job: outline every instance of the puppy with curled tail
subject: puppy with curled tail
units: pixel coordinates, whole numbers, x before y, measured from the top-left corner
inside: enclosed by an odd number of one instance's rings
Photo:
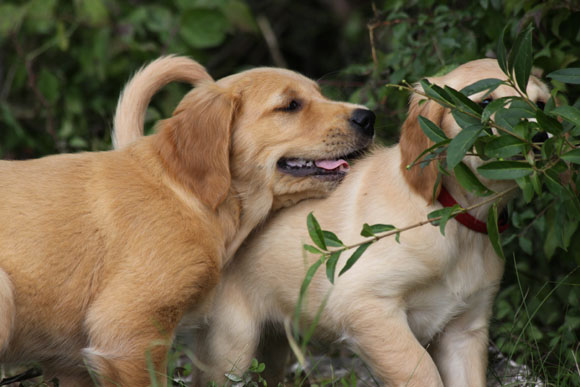
[[[242,241],[272,210],[306,198],[324,196],[338,185],[348,170],[347,155],[365,148],[372,142],[374,115],[362,106],[331,101],[323,97],[316,82],[289,70],[262,68],[247,71],[214,81],[196,61],[176,56],[161,58],[137,73],[124,92],[117,109],[115,140],[119,150],[57,155],[26,161],[0,161],[0,217],[6,220],[0,228],[0,363],[7,364],[34,361],[42,365],[46,379],[57,377],[62,387],[92,385],[91,375],[103,386],[147,386],[154,374],[160,385],[165,385],[166,354],[182,315],[198,311],[218,282],[222,270]],[[180,80],[196,85],[181,101],[171,117],[159,123],[155,134],[142,137],[143,115],[152,95],[165,83]]]

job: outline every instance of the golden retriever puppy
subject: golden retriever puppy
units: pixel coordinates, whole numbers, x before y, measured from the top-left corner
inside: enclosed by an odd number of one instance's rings
[[[426,225],[400,234],[400,244],[393,238],[385,238],[370,246],[361,259],[332,286],[321,267],[309,286],[302,310],[302,321],[308,325],[314,320],[319,307],[328,296],[315,333],[321,339],[343,341],[363,358],[383,383],[395,386],[485,386],[489,319],[493,300],[503,273],[503,262],[496,254],[486,234],[472,230],[455,219],[447,224],[444,237],[437,227]],[[263,328],[292,318],[306,270],[319,256],[304,253],[302,245],[310,240],[305,224],[308,213],[312,211],[323,228],[335,232],[347,245],[361,241],[359,233],[363,224],[390,223],[402,228],[426,220],[429,213],[443,206],[431,198],[438,170],[433,162],[426,168],[405,169],[429,144],[417,121],[420,114],[437,123],[450,138],[460,131],[449,110],[430,100],[419,105],[420,96],[411,97],[410,113],[403,126],[400,144],[376,150],[373,155],[358,162],[340,186],[326,199],[309,200],[275,214],[265,227],[250,238],[224,270],[210,311],[198,330],[194,348],[197,356],[204,365],[197,376],[197,386],[209,380],[223,381],[225,372],[243,373],[256,355]],[[429,79],[432,83],[450,86],[458,90],[480,79],[505,77],[494,60],[484,59],[464,64],[445,76]],[[464,208],[483,200],[465,191],[452,176],[444,176],[442,185]],[[532,100],[545,102],[549,97],[548,89],[537,78],[531,78],[527,90]],[[493,99],[515,94],[514,90],[502,85],[489,96]],[[472,217],[485,221],[488,205],[469,212]],[[502,190],[506,182],[485,181],[492,190]],[[466,163],[475,168],[481,159],[466,156]],[[337,267],[342,268],[350,254],[342,254]],[[269,367],[278,368],[269,358],[260,359]],[[471,98],[480,103],[480,93]]]
[[[101,385],[144,386],[150,383],[150,372],[164,380],[166,353],[182,314],[196,309],[219,280],[220,271],[240,242],[273,209],[307,197],[323,196],[336,186],[349,167],[342,157],[367,147],[372,140],[374,115],[361,106],[331,101],[323,97],[315,82],[288,70],[259,68],[214,81],[199,64],[187,58],[167,57],[155,61],[135,76],[120,101],[116,122],[125,133],[117,132],[117,141],[132,142],[121,150],[51,156],[32,161],[0,161],[0,284],[0,363],[35,361],[43,364],[48,378],[58,376],[61,386],[84,386],[92,384],[84,362]],[[172,117],[160,123],[156,134],[140,138],[143,114],[151,96],[160,86],[175,79],[193,82],[198,86],[183,98]]]

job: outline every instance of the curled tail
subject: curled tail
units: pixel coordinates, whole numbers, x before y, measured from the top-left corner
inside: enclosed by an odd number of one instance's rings
[[[144,116],[151,99],[156,92],[164,86],[171,82],[178,81],[185,82],[195,85],[202,81],[213,80],[202,65],[190,58],[177,56],[164,56],[154,61],[139,70],[126,85],[119,99],[114,119],[113,145],[116,149],[124,147],[143,136],[144,126]]]
[[[15,316],[15,306],[12,283],[6,272],[0,269],[0,354],[7,346],[12,332]]]

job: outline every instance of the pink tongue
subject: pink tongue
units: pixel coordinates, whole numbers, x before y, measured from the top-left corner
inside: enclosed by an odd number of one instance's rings
[[[327,170],[333,170],[339,168],[340,168],[340,170],[348,171],[349,169],[349,164],[344,160],[341,159],[337,160],[317,160],[315,161],[315,165],[320,168]]]

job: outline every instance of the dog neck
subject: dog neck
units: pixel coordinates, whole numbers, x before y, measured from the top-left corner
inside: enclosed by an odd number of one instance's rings
[[[230,193],[230,197],[234,196],[238,202],[240,207],[240,212],[238,228],[232,239],[226,242],[226,251],[224,259],[224,266],[230,260],[244,241],[253,230],[266,219],[272,208],[273,198],[271,193],[262,189],[252,189],[243,191],[235,188],[240,185],[234,180],[232,182],[232,190],[235,194]]]
[[[463,208],[469,208],[485,200],[468,192],[461,187],[454,178],[444,177],[438,200],[444,207],[450,207],[457,204]],[[494,202],[490,202],[477,207],[456,216],[455,219],[464,226],[476,232],[487,234],[487,228],[486,221],[489,210]],[[498,225],[499,231],[502,232],[508,227],[507,221],[500,221]],[[500,212],[505,208],[506,200],[500,199],[497,207]]]

